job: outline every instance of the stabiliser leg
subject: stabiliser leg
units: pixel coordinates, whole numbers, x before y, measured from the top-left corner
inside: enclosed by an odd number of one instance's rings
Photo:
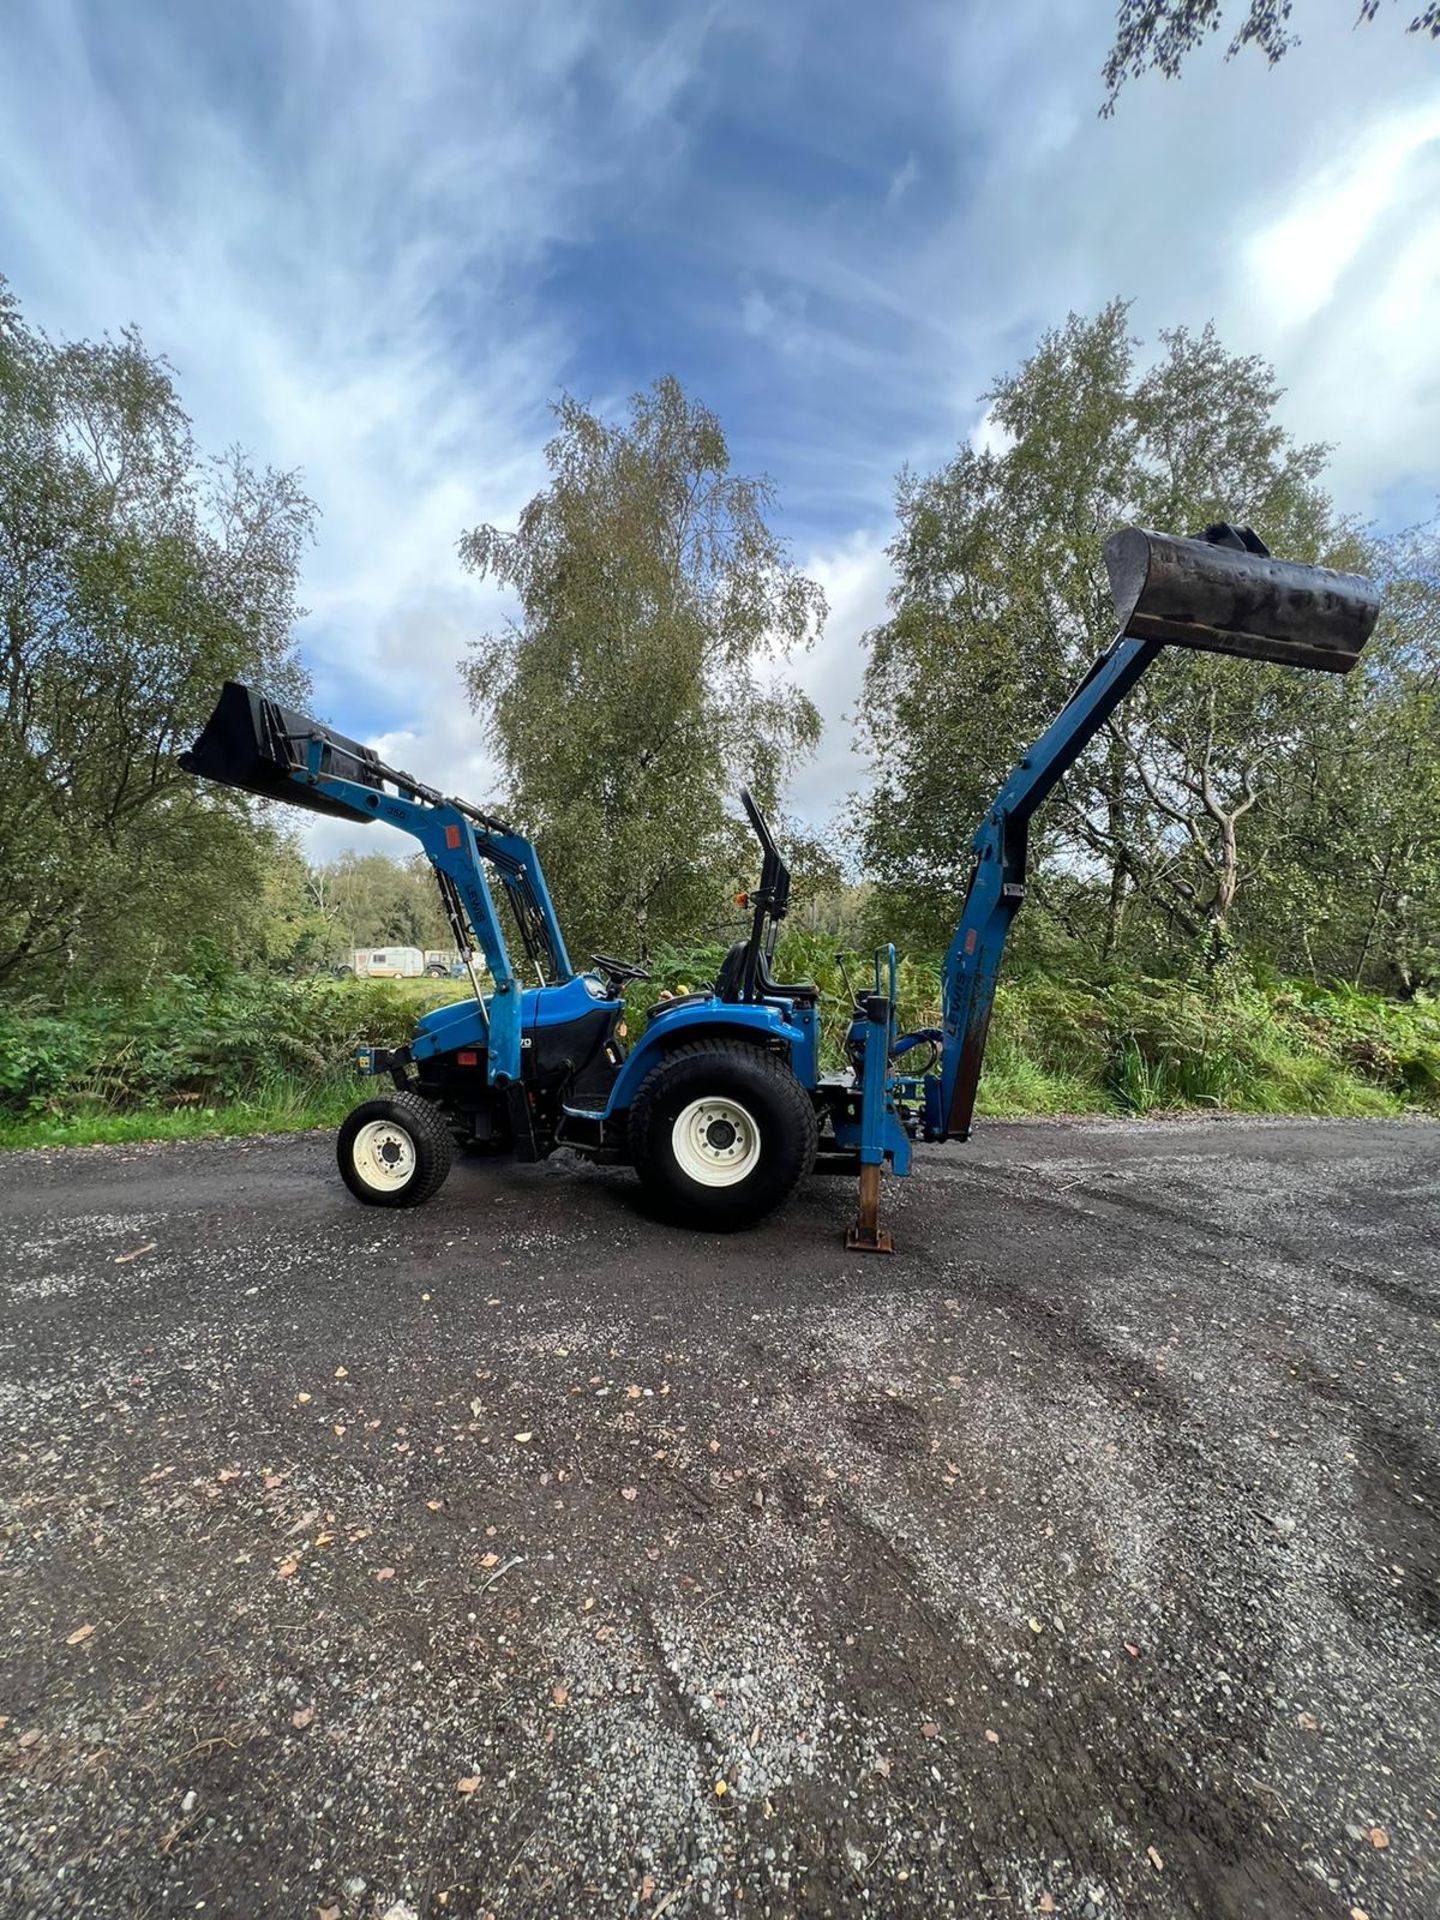
[[[879,1205],[881,1170],[880,1165],[862,1165],[859,1173],[857,1218],[846,1234],[846,1249],[892,1254],[894,1250],[891,1234],[879,1226]]]
[[[879,1227],[879,1202],[882,1167],[888,1150],[894,1156],[898,1171],[906,1171],[909,1150],[902,1134],[897,1142],[888,1139],[888,1126],[893,1127],[889,1097],[890,1060],[896,992],[894,945],[876,955],[875,991],[857,1000],[850,1038],[862,1048],[859,1073],[860,1117],[858,1212],[846,1236],[847,1249],[873,1252],[894,1253],[891,1235]],[[884,962],[888,962],[888,991],[882,991]]]

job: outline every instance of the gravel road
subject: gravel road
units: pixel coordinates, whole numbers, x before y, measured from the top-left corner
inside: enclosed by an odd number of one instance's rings
[[[1208,1121],[989,1126],[971,1147],[921,1150],[915,1179],[886,1187],[894,1260],[843,1251],[852,1183],[818,1178],[781,1219],[746,1237],[690,1236],[646,1220],[625,1172],[462,1163],[429,1207],[387,1215],[348,1200],[326,1136],[0,1155],[0,1524],[0,1909],[8,1916],[319,1916],[321,1920],[626,1916],[1252,1916],[1426,1920],[1440,1912],[1439,1481],[1440,1129],[1430,1125]]]

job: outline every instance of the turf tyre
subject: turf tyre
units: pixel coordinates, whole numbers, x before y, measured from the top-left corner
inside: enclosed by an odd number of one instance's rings
[[[413,1092],[398,1091],[362,1102],[344,1119],[337,1137],[337,1159],[341,1176],[352,1195],[364,1204],[386,1207],[414,1207],[431,1198],[444,1182],[452,1166],[456,1146],[446,1114],[432,1102]],[[395,1136],[403,1164],[409,1164],[409,1174],[395,1184],[382,1184],[366,1176],[366,1165],[374,1165],[374,1142],[388,1134]]]
[[[785,1203],[815,1163],[818,1141],[817,1119],[811,1098],[784,1063],[754,1047],[736,1042],[696,1041],[668,1053],[645,1078],[631,1106],[628,1129],[631,1158],[651,1206],[662,1215],[678,1223],[712,1231],[735,1231],[751,1227]],[[687,1142],[702,1136],[709,1114],[720,1116],[719,1137],[732,1133],[720,1154],[731,1156],[729,1166],[718,1166],[708,1178],[701,1158]]]

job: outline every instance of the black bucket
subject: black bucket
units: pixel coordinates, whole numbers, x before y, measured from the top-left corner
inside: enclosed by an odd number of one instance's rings
[[[292,776],[307,772],[310,743],[320,741],[319,774],[351,781],[379,791],[382,785],[380,763],[373,751],[308,717],[268,699],[240,682],[225,682],[215,708],[194,746],[179,756],[180,767],[193,775],[319,814],[348,820],[369,821],[373,814],[326,795]]]
[[[1361,576],[1274,558],[1254,539],[1217,526],[1206,536],[1187,539],[1133,527],[1110,536],[1103,548],[1113,598],[1124,635],[1248,657],[1289,666],[1344,673],[1352,669],[1374,628],[1379,608],[1378,589]]]

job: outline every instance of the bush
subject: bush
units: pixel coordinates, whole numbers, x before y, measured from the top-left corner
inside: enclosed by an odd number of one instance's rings
[[[1186,981],[1146,979],[1102,986],[1024,980],[1001,989],[983,1094],[990,1095],[997,1038],[1002,1061],[1007,1043],[1054,1074],[1095,1092],[1093,1104],[1131,1112],[1201,1108],[1260,1112],[1364,1115],[1396,1111],[1408,1104],[1440,1106],[1440,1078],[1434,1073],[1440,1040],[1440,1009],[1418,1002],[1402,1006],[1374,994],[1281,982],[1265,985],[1234,978],[1202,987]]]
[[[263,975],[238,974],[204,979],[179,976],[134,1001],[93,1001],[57,1013],[23,1006],[0,1012],[0,1110],[14,1116],[58,1115],[86,1107],[113,1111],[190,1105],[217,1106],[255,1098],[280,1082],[315,1083],[346,1068],[356,1046],[366,1039],[395,1045],[409,1037],[417,1012],[450,996],[443,987],[418,996],[391,982],[286,981]]]
[[[1358,1115],[1393,1112],[1409,1104],[1440,1108],[1440,1008],[1426,1000],[1401,1003],[1359,990],[1253,978],[1239,964],[1207,983],[1171,978],[1117,979],[1109,968],[1087,978],[1037,972],[1002,983],[997,994],[978,1106],[987,1113],[1136,1112],[1194,1109]],[[780,978],[814,980],[821,990],[822,1064],[841,1067],[853,993],[872,979],[872,960],[851,951],[839,957],[823,936],[787,930],[778,944],[776,966]],[[664,988],[677,992],[712,980],[726,949],[719,945],[661,950],[652,966],[652,982],[636,990],[633,1006],[641,1014]],[[939,962],[902,956],[897,970],[900,1030],[937,1026],[942,1015]]]

